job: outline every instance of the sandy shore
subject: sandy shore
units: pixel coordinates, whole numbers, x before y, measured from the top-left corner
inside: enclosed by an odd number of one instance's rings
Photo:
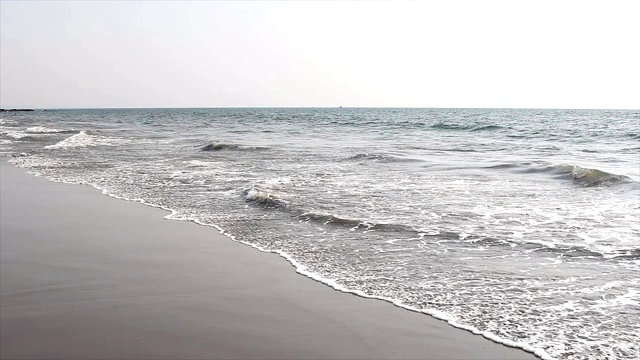
[[[428,316],[404,310],[382,301],[366,299],[337,291],[297,274],[289,263],[276,255],[263,253],[222,236],[214,229],[190,223],[164,220],[165,211],[108,197],[87,186],[54,183],[29,175],[2,160],[0,171],[0,358],[184,359],[188,358],[285,359],[317,358],[372,359],[536,359],[531,354],[494,343],[482,337],[452,327]]]

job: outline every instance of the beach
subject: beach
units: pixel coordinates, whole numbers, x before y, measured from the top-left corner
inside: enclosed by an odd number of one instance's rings
[[[640,52],[634,47],[640,1],[624,1],[606,9],[598,3],[433,1],[369,2],[297,1],[0,1],[0,163],[2,167],[0,326],[0,358],[262,358],[441,359],[640,360],[640,104],[633,86],[640,82]]]
[[[226,238],[213,228],[187,222],[164,220],[167,211],[109,197],[88,186],[55,183],[31,175],[3,161],[1,166],[1,231],[0,346],[2,358],[112,358],[293,359],[310,358],[381,359],[535,359],[532,354],[495,343],[425,315],[405,310],[383,301],[367,299],[341,292],[297,274],[289,263],[275,254],[264,253]]]

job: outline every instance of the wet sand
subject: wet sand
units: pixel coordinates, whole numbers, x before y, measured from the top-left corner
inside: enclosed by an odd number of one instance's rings
[[[5,359],[19,358],[66,359],[359,359],[536,359],[532,354],[492,342],[482,337],[450,326],[429,316],[408,311],[388,303],[339,292],[298,274],[288,262],[276,255],[263,253],[222,236],[215,229],[190,223],[164,220],[165,211],[105,196],[91,187],[56,183],[32,176],[1,160],[0,170],[0,358]]]

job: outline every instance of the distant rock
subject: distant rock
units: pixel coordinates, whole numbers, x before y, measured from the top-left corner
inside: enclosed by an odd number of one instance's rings
[[[0,112],[21,112],[34,111],[33,109],[0,109]]]

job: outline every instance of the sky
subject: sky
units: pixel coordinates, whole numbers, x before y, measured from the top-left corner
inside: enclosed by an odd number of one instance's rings
[[[640,109],[640,0],[572,1],[568,0],[470,1],[444,0],[376,2],[364,1],[240,1],[236,2],[102,1],[0,1],[0,108],[276,107],[336,107],[591,108]]]

